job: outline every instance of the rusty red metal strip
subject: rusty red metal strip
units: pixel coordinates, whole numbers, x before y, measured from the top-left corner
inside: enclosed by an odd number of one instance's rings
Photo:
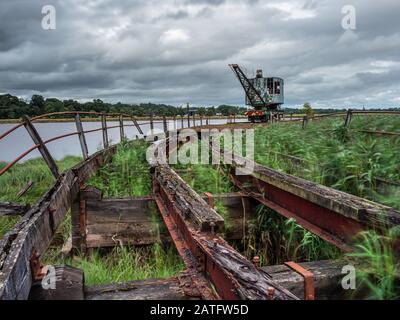
[[[292,261],[291,262],[287,262],[284,264],[299,274],[304,278],[304,299],[307,300],[313,300],[316,298],[315,297],[314,277],[313,273],[307,270],[298,264]]]

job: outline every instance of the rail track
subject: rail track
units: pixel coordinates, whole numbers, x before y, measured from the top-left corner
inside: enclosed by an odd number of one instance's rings
[[[1,135],[0,139],[5,138],[17,129],[24,126],[34,141],[34,146],[19,156],[0,171],[0,175],[4,174],[16,163],[33,150],[39,150],[55,179],[54,184],[34,206],[28,208],[14,204],[2,204],[0,210],[21,214],[22,218],[0,241],[0,300],[29,299],[185,299],[189,298],[214,299],[289,300],[340,297],[345,294],[338,284],[341,274],[342,262],[320,261],[305,264],[289,262],[283,266],[260,267],[256,256],[251,262],[229,245],[228,239],[241,239],[241,232],[233,232],[223,238],[220,231],[224,229],[224,219],[214,210],[213,197],[219,197],[227,207],[229,216],[242,228],[258,203],[262,203],[285,217],[295,219],[298,224],[344,251],[352,251],[354,238],[359,232],[370,229],[379,230],[400,225],[400,213],[392,208],[375,203],[329,188],[253,163],[254,173],[247,175],[237,175],[243,159],[235,155],[229,174],[230,178],[241,192],[222,195],[198,194],[170,167],[156,160],[152,165],[152,193],[146,197],[119,199],[103,199],[101,191],[84,184],[105,164],[111,162],[118,146],[109,146],[106,116],[118,116],[121,140],[124,139],[124,119],[130,119],[142,137],[144,133],[137,120],[128,115],[112,115],[96,114],[102,118],[102,127],[91,131],[102,131],[104,149],[92,155],[88,154],[84,133],[79,113],[73,113],[78,131],[43,141],[34,126],[34,121],[45,118],[46,115],[31,119],[24,117],[21,123]],[[66,214],[70,209],[72,219],[71,252],[89,252],[94,248],[115,246],[115,232],[110,232],[117,221],[125,227],[118,235],[120,243],[132,245],[147,245],[157,241],[157,237],[151,233],[149,211],[151,206],[156,207],[169,233],[162,236],[171,238],[185,264],[186,270],[172,279],[150,280],[93,287],[85,286],[82,271],[66,266],[56,266],[59,284],[55,290],[43,290],[39,284],[49,271],[41,265],[40,257],[44,255]],[[81,163],[64,173],[60,173],[46,145],[51,142],[73,135],[78,135],[84,159]],[[188,118],[188,126],[197,129],[214,127],[219,128],[246,128],[252,124],[238,124],[232,123],[212,126],[207,120],[204,126],[191,126]],[[164,132],[168,132],[166,117],[162,120]],[[151,117],[149,123],[152,132],[155,124]],[[349,113],[332,116],[345,116],[347,121]],[[160,142],[168,145],[169,139]],[[67,114],[57,113],[48,116]]]

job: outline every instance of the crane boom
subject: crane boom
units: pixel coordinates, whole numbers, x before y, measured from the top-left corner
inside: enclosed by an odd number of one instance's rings
[[[257,109],[264,107],[268,106],[267,105],[265,101],[261,95],[255,88],[251,82],[249,80],[242,70],[239,65],[235,64],[231,64],[228,66],[230,66],[232,70],[236,75],[236,76],[244,89],[246,95],[250,103],[253,108]]]

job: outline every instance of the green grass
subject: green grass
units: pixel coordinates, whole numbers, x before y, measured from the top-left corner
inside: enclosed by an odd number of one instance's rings
[[[347,254],[350,263],[356,266],[357,282],[357,289],[355,294],[367,289],[367,298],[377,300],[396,300],[400,299],[400,264],[398,254],[396,248],[400,234],[400,228],[396,227],[387,231],[384,235],[371,231],[360,233],[355,252]]]
[[[261,265],[271,265],[282,264],[288,261],[305,262],[329,259],[337,259],[342,256],[340,250],[300,226],[292,219],[286,219],[274,211],[260,204],[257,209],[255,218],[249,222],[248,238],[244,241],[244,253],[249,260],[256,256],[260,257]]]
[[[142,141],[134,141],[130,142],[126,141],[119,146],[116,154],[112,162],[102,167],[95,176],[86,183],[98,188],[103,191],[104,198],[135,196],[145,196],[151,194],[151,180],[150,169],[146,157],[146,151],[148,144]]]
[[[50,171],[45,163],[42,159],[33,159],[25,162],[16,164],[8,171],[0,177],[0,201],[7,202],[14,202],[32,205],[44,195],[54,182],[54,179]],[[18,217],[0,217],[0,238],[13,227],[20,218]],[[69,169],[81,161],[81,158],[69,156],[61,160],[56,162],[61,172]],[[30,181],[34,183],[31,189],[24,195],[20,198],[17,197],[18,192]],[[5,167],[6,163],[2,162],[0,164],[0,169]]]
[[[75,257],[71,259],[62,259],[56,251],[49,251],[45,259],[45,263],[58,264],[66,264],[83,270],[85,275],[85,285],[96,285],[147,279],[150,278],[169,278],[175,275],[184,269],[184,265],[174,247],[170,246],[163,246],[159,244],[146,247],[116,247],[107,253],[103,253],[98,250],[94,250],[93,254],[90,258],[84,257]]]
[[[265,128],[257,128],[255,138],[255,160],[259,163],[280,171],[284,172],[352,194],[395,207],[400,210],[400,197],[394,197],[391,193],[383,192],[377,187],[375,178],[382,178],[393,181],[400,181],[400,138],[389,138],[360,133],[358,130],[370,130],[395,131],[400,132],[400,117],[377,116],[371,117],[367,116],[359,117],[355,116],[349,129],[342,128],[343,119],[325,120],[309,124],[304,131],[300,125],[279,123]],[[288,158],[283,155],[295,156],[303,160],[298,162]]]

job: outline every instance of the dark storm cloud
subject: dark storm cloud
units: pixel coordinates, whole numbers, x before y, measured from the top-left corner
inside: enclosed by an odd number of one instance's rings
[[[8,92],[27,98],[33,93],[41,93],[47,96],[82,99],[101,98],[108,101],[139,102],[155,101],[180,105],[188,101],[197,104],[215,105],[222,103],[243,104],[243,91],[228,67],[229,62],[243,64],[250,72],[262,66],[265,74],[284,77],[286,82],[286,101],[288,105],[298,105],[307,100],[319,106],[336,106],[363,105],[370,106],[399,104],[400,34],[398,15],[400,7],[398,0],[364,1],[293,0],[289,1],[225,0],[177,0],[173,1],[155,0],[145,1],[133,0],[54,0],[2,0],[0,4],[0,92]],[[54,5],[57,10],[57,30],[45,32],[41,27],[41,7],[48,4]],[[345,31],[341,28],[342,7],[348,4],[354,5],[357,13],[357,31]]]

